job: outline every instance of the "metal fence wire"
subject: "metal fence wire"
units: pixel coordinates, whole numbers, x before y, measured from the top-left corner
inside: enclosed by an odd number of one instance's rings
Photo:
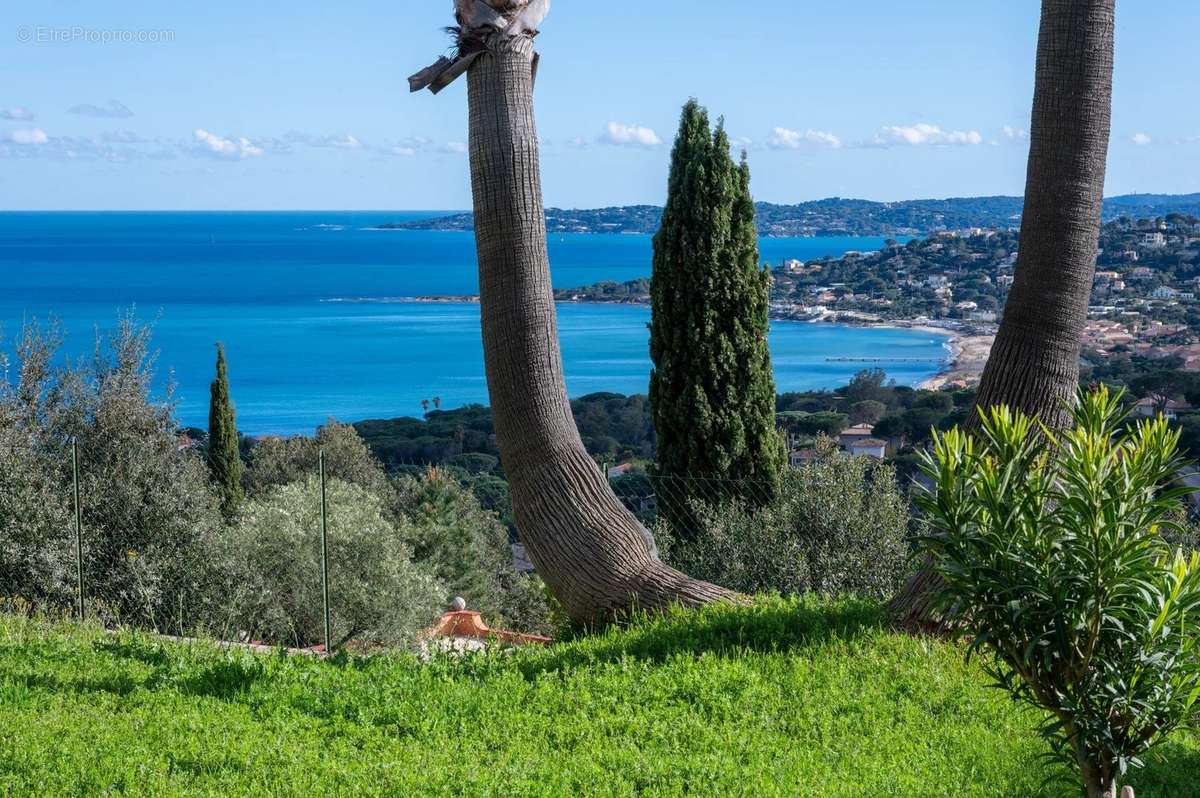
[[[527,619],[528,606],[545,600],[536,589],[516,590],[530,565],[523,560],[504,476],[492,463],[476,470],[436,465],[379,467],[370,460],[305,449],[297,472],[257,487],[232,516],[222,516],[202,458],[186,441],[170,442],[171,450],[145,452],[146,441],[30,441],[0,444],[0,611],[78,616],[113,627],[328,652],[344,647],[366,650],[406,646],[459,594],[471,605],[482,602],[509,619]],[[765,482],[657,475],[634,466],[598,464],[620,501],[649,528],[688,523],[690,508],[730,503],[757,504],[769,501],[771,486]],[[506,590],[505,598],[490,605],[480,597]],[[418,567],[422,562],[442,562],[442,570]]]

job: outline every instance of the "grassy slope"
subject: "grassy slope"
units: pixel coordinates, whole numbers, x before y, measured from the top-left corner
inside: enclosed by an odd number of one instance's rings
[[[403,657],[329,663],[161,643],[146,637],[105,635],[97,630],[0,618],[0,795],[456,795],[471,796],[612,795],[995,796],[1072,795],[1069,786],[1042,783],[1059,769],[1038,759],[1044,747],[1031,731],[1034,719],[993,690],[953,646],[889,634],[878,627],[870,607],[805,601],[683,614],[540,651],[424,665]],[[1200,768],[1200,739],[1182,738],[1137,779],[1139,798],[1200,796],[1192,777]]]

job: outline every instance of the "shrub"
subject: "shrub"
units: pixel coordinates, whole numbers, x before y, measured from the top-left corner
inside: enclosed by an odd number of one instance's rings
[[[61,338],[55,329],[27,325],[17,349],[22,366],[18,384],[0,389],[0,438],[18,448],[8,450],[0,512],[7,540],[0,548],[0,572],[28,567],[15,586],[29,598],[60,604],[73,600],[75,564],[70,439],[78,440],[84,540],[84,579],[90,612],[99,612],[104,619],[171,631],[189,630],[205,618],[213,598],[221,594],[221,573],[214,565],[213,548],[222,522],[206,469],[195,452],[181,444],[170,393],[158,400],[152,396],[153,358],[149,352],[150,329],[124,315],[113,333],[97,336],[94,358],[54,367]]]
[[[397,529],[405,543],[412,548],[415,560],[439,579],[450,595],[463,596],[469,609],[483,613],[489,624],[516,626],[520,631],[544,632],[550,629],[550,612],[539,580],[519,573],[513,568],[513,558],[507,529],[493,512],[485,510],[472,492],[440,469],[431,469],[420,477],[397,480],[396,487],[401,516]]]
[[[1015,698],[1047,713],[1040,732],[1069,766],[1077,769],[1090,796],[1115,795],[1117,781],[1153,745],[1189,718],[1200,691],[1200,657],[1196,646],[1200,604],[1200,554],[1173,551],[1159,530],[1170,521],[1182,491],[1161,489],[1179,469],[1178,438],[1161,417],[1125,428],[1120,397],[1102,388],[1082,395],[1073,414],[1075,427],[1058,438],[1025,416],[1000,408],[985,414],[979,438],[956,430],[937,435],[924,468],[934,487],[918,500],[934,527],[922,541],[945,582],[939,598],[948,620],[970,641],[972,652],[986,652],[988,673]]]
[[[904,578],[907,553],[908,506],[889,465],[866,457],[841,458],[829,439],[819,441],[819,458],[812,464],[784,472],[779,499],[758,510],[734,502],[722,506],[702,505],[695,510],[699,527],[693,536],[674,535],[666,523],[657,524],[656,535],[666,559],[689,574],[745,592],[850,594],[881,599],[893,594]]]
[[[323,615],[320,552],[320,514],[319,481],[311,479],[277,488],[245,505],[238,523],[225,536],[227,559],[236,570],[236,589],[229,599],[231,628],[251,639],[300,647],[312,645],[323,639]],[[333,643],[339,646],[350,640],[379,645],[404,645],[431,622],[447,600],[447,590],[431,572],[416,565],[400,531],[386,520],[381,499],[359,486],[334,479],[327,484],[329,566]]]
[[[380,464],[354,427],[330,419],[318,429],[316,437],[267,438],[258,443],[251,452],[249,468],[245,472],[246,489],[250,495],[262,495],[277,487],[303,481],[317,474],[319,469],[319,452],[325,450],[327,477],[356,484],[382,497],[389,494],[387,475]]]

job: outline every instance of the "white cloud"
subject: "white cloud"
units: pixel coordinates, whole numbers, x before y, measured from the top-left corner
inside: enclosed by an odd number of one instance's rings
[[[1002,129],[1002,134],[1005,139],[1012,141],[1028,139],[1028,133],[1025,129],[1019,128],[1009,125],[1004,125]]]
[[[578,149],[584,149],[588,147],[590,143],[584,136],[576,136],[566,142],[566,145],[571,148]]]
[[[389,149],[390,154],[391,154],[403,157],[412,157],[417,155],[417,151],[414,147],[394,146]]]
[[[870,143],[876,146],[906,145],[911,146],[923,146],[978,145],[983,143],[983,137],[977,130],[943,130],[938,126],[925,123],[918,123],[910,126],[885,126],[874,137]]]
[[[107,143],[120,144],[143,144],[149,142],[131,130],[124,129],[122,130],[108,131],[102,134],[102,140]]]
[[[1136,132],[1132,135],[1131,140],[1135,145],[1144,146],[1151,144],[1153,140],[1151,136],[1143,132]]]
[[[653,147],[664,143],[654,130],[646,127],[615,122],[610,122],[605,132],[601,137],[601,142],[620,146]]]
[[[44,145],[49,142],[49,138],[45,131],[39,128],[21,128],[5,133],[4,140],[19,145],[33,146]]]
[[[730,143],[731,149],[738,150],[742,150],[749,149],[754,143],[752,139],[748,137],[737,137],[732,139]]]
[[[196,129],[194,133],[195,140],[199,146],[200,152],[216,157],[233,160],[240,160],[264,155],[264,148],[254,145],[249,139],[242,137],[236,138],[223,138],[203,129]]]
[[[363,149],[364,145],[359,139],[348,133],[340,135],[315,135],[291,131],[285,135],[285,141],[293,143],[300,143],[308,146],[320,148],[332,148],[354,150]]]
[[[813,145],[840,148],[842,144],[841,140],[835,135],[826,131],[810,129],[803,131],[794,130],[782,127],[775,127],[767,142],[768,147],[775,149],[800,149],[807,145]]]
[[[10,108],[0,108],[0,119],[15,121],[32,121],[35,117],[33,113],[27,109],[22,107],[12,107]]]
[[[468,151],[468,145],[462,142],[453,141],[447,143],[444,147],[444,151],[453,154],[466,154]]]
[[[101,118],[128,118],[134,115],[132,110],[117,100],[113,99],[108,101],[103,107],[91,104],[79,104],[68,109],[67,113],[78,115]]]

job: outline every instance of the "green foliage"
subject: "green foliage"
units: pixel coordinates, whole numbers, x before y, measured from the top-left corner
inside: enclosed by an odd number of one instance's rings
[[[75,363],[61,363],[57,329],[28,324],[16,348],[21,367],[17,384],[0,383],[0,489],[0,580],[0,593],[64,608],[73,604],[75,564],[70,441],[78,440],[84,540],[84,575],[89,613],[167,631],[188,628],[204,618],[222,578],[211,554],[222,519],[203,464],[192,449],[181,446],[169,395],[161,402],[152,398],[153,361],[148,352],[149,330],[125,315],[114,332],[97,336],[95,357]]]
[[[246,503],[237,524],[224,535],[225,561],[233,573],[234,592],[225,605],[231,608],[228,630],[254,640],[303,648],[323,641],[323,620],[321,586],[319,481],[310,477],[307,481],[282,486]],[[432,622],[447,600],[447,590],[431,572],[415,564],[404,535],[385,518],[385,508],[377,496],[356,485],[334,479],[327,484],[329,565],[334,645],[352,640],[361,645],[405,645]]]
[[[300,436],[262,439],[252,450],[246,478],[249,494],[258,496],[274,488],[306,480],[319,472],[319,452],[324,449],[326,456],[326,472],[329,479],[338,479],[355,484],[381,497],[388,496],[391,492],[385,472],[354,427],[331,419],[318,430],[315,438]]]
[[[0,791],[16,795],[63,796],[126,792],[144,795],[513,796],[809,796],[825,798],[896,796],[1062,798],[1062,787],[1042,783],[1056,771],[1038,758],[1039,740],[1029,731],[1030,713],[985,686],[986,678],[954,645],[885,632],[870,605],[805,599],[673,613],[545,649],[421,663],[406,655],[326,662],[302,657],[258,656],[202,644],[178,645],[149,637],[0,617],[0,697],[5,713]],[[1193,798],[1200,740],[1184,737],[1136,781],[1138,798]]]
[[[853,403],[849,409],[849,422],[854,425],[864,424],[873,425],[879,421],[887,413],[887,405],[880,401],[869,399]]]
[[[769,275],[759,264],[747,162],[735,165],[723,124],[711,130],[707,112],[693,100],[684,107],[672,156],[667,201],[661,228],[655,237],[651,294],[652,300],[650,401],[656,434],[658,472],[666,476],[747,479],[775,484],[784,462],[785,450],[774,423],[774,384],[767,344]]]
[[[1067,763],[1081,767],[1085,778],[1111,784],[1131,766],[1140,766],[1145,752],[1191,716],[1200,690],[1200,649],[1196,648],[1200,603],[1200,554],[1173,552],[1159,531],[1170,523],[1182,491],[1163,489],[1182,465],[1176,451],[1177,437],[1161,418],[1124,428],[1120,397],[1102,389],[1081,395],[1073,415],[1075,427],[1057,439],[1026,417],[998,407],[985,416],[979,438],[954,430],[938,435],[924,468],[934,488],[918,500],[934,527],[923,543],[946,582],[940,598],[949,620],[985,658],[986,671],[1016,699],[1045,711],[1042,733]]]
[[[222,509],[226,516],[233,516],[244,497],[242,482],[243,465],[241,458],[235,411],[231,399],[225,352],[223,344],[217,344],[216,377],[211,385],[208,436],[208,465],[213,480],[222,498]]]
[[[398,526],[399,535],[413,551],[414,559],[438,578],[449,596],[461,596],[466,600],[468,608],[483,613],[489,624],[499,628],[510,627],[523,632],[545,633],[551,630],[550,612],[538,579],[515,572],[512,563],[512,553],[507,530],[494,513],[484,509],[471,491],[437,469],[432,469],[419,478],[402,478],[397,484],[402,518]]]
[[[829,595],[848,593],[882,600],[895,592],[906,574],[908,506],[889,465],[865,457],[841,458],[830,441],[822,441],[817,462],[785,472],[777,499],[759,509],[737,504],[722,506],[701,505],[694,514],[699,527],[689,535],[673,536],[668,525],[662,523],[656,534],[667,560],[687,573],[743,592],[818,593]]]
[[[823,435],[831,437],[837,436],[850,425],[850,418],[844,414],[827,411],[812,412],[796,411],[784,411],[778,414],[778,419],[780,426],[791,434],[812,436]]]

